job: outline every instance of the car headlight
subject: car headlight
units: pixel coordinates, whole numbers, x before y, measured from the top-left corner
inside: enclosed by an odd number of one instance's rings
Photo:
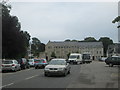
[[[45,70],[49,70],[49,68],[45,68]]]
[[[57,70],[64,70],[64,68],[60,68]]]

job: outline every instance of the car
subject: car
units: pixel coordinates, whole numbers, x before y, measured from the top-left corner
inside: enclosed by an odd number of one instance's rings
[[[20,64],[21,69],[31,68],[30,67],[30,66],[27,59],[25,58],[20,58],[22,59],[18,59],[18,63]]]
[[[111,56],[113,57],[108,57],[105,61],[105,63],[111,67],[113,67],[113,65],[120,65],[120,56]]]
[[[42,58],[43,59],[39,59],[35,60],[35,65],[34,63],[35,69],[41,68],[44,68],[48,63],[47,64],[47,60]]]
[[[18,64],[17,60],[6,60],[2,61],[2,72],[6,71],[10,71],[11,70],[17,72],[15,71],[21,70],[20,64]]]
[[[34,67],[34,59],[28,59],[28,62],[31,67]]]
[[[97,60],[104,62],[106,62],[104,61],[108,58],[106,57],[102,57]]]
[[[67,76],[65,75],[70,74],[70,68],[71,68],[69,64],[70,63],[67,63],[66,59],[54,58],[56,59],[52,59],[47,66],[46,66],[44,70],[44,74],[45,76],[56,75],[60,75]]]

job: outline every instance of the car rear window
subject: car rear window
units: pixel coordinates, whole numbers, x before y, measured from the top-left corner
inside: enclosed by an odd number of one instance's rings
[[[33,62],[33,60],[29,60],[29,62]]]
[[[3,61],[3,64],[12,64],[14,62],[12,61]]]

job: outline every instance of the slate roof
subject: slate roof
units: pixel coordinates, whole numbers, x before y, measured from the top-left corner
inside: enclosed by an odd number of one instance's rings
[[[76,46],[81,47],[96,47],[100,48],[98,47],[103,48],[103,46],[102,42],[61,42],[63,41],[59,42],[53,41],[51,42],[50,40],[47,44],[47,46],[74,46],[78,47]]]

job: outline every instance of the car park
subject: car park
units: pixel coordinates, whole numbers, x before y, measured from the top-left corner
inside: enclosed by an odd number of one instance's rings
[[[6,60],[2,61],[2,72],[6,71],[10,71],[11,70],[17,72],[15,71],[21,70],[20,64],[18,64],[17,60]]]
[[[20,65],[21,69],[22,69],[30,68],[30,66],[27,59],[23,58],[19,59],[18,58],[18,62]]]
[[[57,58],[59,59],[55,58],[57,59],[52,59],[49,63],[45,68],[44,70],[44,74],[45,76],[56,75],[61,75],[65,76],[70,73],[70,68],[71,68],[69,64],[70,63],[67,63],[66,59],[61,59]]]
[[[113,65],[120,65],[120,56],[111,56],[113,57],[108,57],[105,61],[105,63],[111,67],[113,67]]]
[[[35,60],[35,65],[34,63],[35,69],[41,68],[44,68],[48,63],[47,64],[47,60],[42,58],[43,59],[39,59]]]
[[[31,67],[34,67],[34,59],[28,59],[28,62]]]

